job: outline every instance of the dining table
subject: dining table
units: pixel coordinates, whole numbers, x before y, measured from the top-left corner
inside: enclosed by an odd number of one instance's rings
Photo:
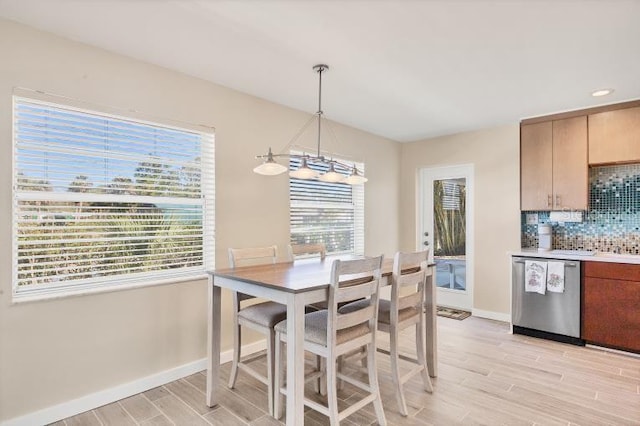
[[[317,258],[262,265],[220,269],[209,271],[208,304],[207,373],[206,402],[211,408],[219,403],[215,392],[221,384],[219,379],[221,343],[221,289],[226,289],[281,303],[287,306],[287,329],[288,343],[286,349],[287,368],[286,373],[286,425],[304,425],[304,324],[305,306],[327,300],[332,263],[336,259],[349,259],[344,256],[337,257],[329,256],[324,259]],[[431,377],[437,377],[437,336],[436,317],[437,313],[433,275],[434,265],[429,263],[427,270],[425,305],[426,324],[425,331],[427,366]],[[380,287],[391,286],[393,259],[384,258]]]

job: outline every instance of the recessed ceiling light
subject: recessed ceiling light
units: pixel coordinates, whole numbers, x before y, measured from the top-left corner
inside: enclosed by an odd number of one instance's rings
[[[611,89],[602,89],[592,92],[592,96],[596,97],[605,96],[610,94],[615,90]]]

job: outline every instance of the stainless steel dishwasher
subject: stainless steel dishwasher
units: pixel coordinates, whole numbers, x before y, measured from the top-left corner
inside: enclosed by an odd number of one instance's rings
[[[512,259],[512,324],[514,333],[544,338],[580,345],[584,345],[584,341],[580,337],[581,305],[581,261],[540,258],[514,257]],[[526,260],[564,262],[565,288],[563,293],[546,292],[544,295],[525,291],[525,264]]]

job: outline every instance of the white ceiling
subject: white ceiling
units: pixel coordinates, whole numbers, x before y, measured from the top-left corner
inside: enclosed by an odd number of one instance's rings
[[[328,118],[399,141],[410,141],[446,134],[518,122],[521,118],[640,98],[640,1],[630,0],[504,0],[448,1],[410,0],[260,0],[229,1],[201,0],[0,0],[0,16],[92,45],[172,69],[304,111],[315,112],[317,104],[317,76],[310,67],[319,62],[331,66],[323,80],[323,109]],[[615,93],[603,98],[590,97],[591,90],[614,87]]]

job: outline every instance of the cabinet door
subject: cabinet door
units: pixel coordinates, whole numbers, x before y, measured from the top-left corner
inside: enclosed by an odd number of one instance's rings
[[[557,210],[563,209],[586,210],[588,206],[588,165],[587,116],[566,119],[553,121],[553,208]]]
[[[640,352],[640,312],[638,308],[640,304],[640,282],[601,278],[585,277],[583,291],[583,309],[582,338],[588,342],[636,352]]]
[[[634,107],[593,114],[589,116],[589,164],[604,164],[608,163],[640,161],[640,107]]]
[[[521,210],[550,210],[552,206],[552,121],[539,123],[522,125],[521,130]]]

